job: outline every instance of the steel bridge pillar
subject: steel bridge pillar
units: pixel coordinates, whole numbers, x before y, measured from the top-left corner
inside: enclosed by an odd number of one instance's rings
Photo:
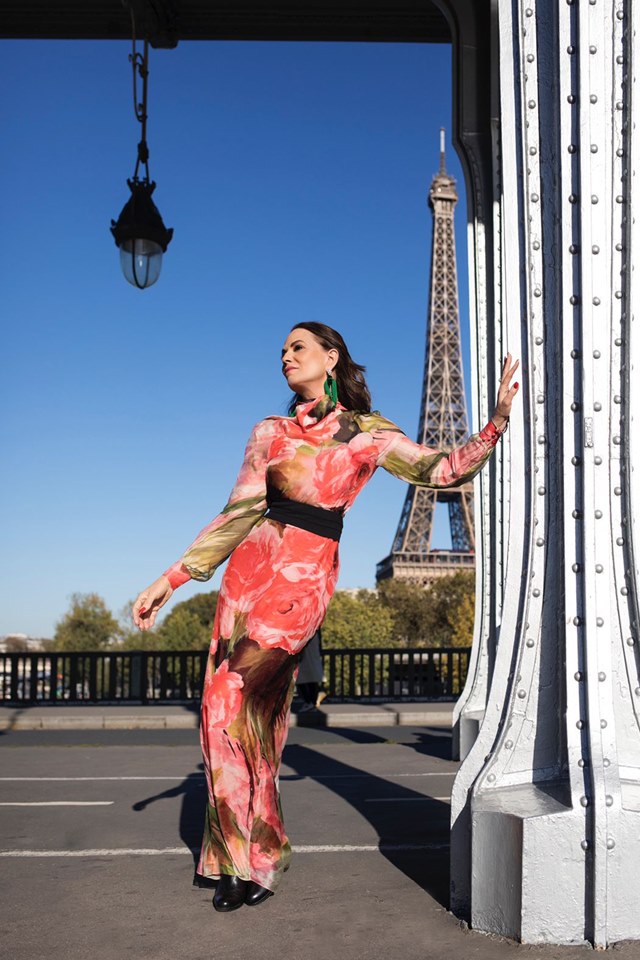
[[[536,943],[607,945],[622,939],[640,939],[640,621],[638,595],[640,552],[640,313],[640,206],[640,168],[639,5],[627,0],[496,0],[492,7],[492,57],[494,86],[493,207],[483,212],[485,230],[471,225],[478,306],[477,369],[492,387],[505,351],[522,358],[521,388],[501,455],[484,485],[479,512],[479,624],[468,690],[459,710],[465,759],[455,783],[452,804],[452,909],[477,929]],[[477,291],[478,264],[492,259],[479,244],[489,233],[492,247],[494,319],[489,320]],[[474,741],[473,711],[480,727]]]

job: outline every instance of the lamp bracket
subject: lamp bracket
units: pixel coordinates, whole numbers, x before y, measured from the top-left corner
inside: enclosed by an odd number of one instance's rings
[[[178,34],[177,27],[178,15],[175,0],[122,0],[123,7],[131,12],[138,26],[141,36],[147,37],[152,47],[156,48],[174,49],[178,43]]]

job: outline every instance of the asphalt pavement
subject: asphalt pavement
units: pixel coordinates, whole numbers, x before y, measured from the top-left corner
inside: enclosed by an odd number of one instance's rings
[[[212,960],[302,960],[316,956],[346,960],[444,960],[453,957],[487,960],[587,958],[590,947],[533,948],[470,931],[448,912],[448,836],[450,792],[457,765],[450,760],[450,731],[396,725],[365,728],[292,728],[284,756],[281,785],[286,824],[294,850],[293,862],[276,895],[259,906],[221,915],[212,911],[210,891],[192,885],[206,793],[199,747],[194,730],[8,730],[0,733],[0,876],[2,880],[0,942],[6,960]],[[640,957],[638,944],[622,944],[615,951],[620,960]]]

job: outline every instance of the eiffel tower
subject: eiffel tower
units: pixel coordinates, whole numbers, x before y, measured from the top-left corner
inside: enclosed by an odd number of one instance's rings
[[[437,449],[450,450],[468,438],[468,423],[462,367],[454,227],[454,209],[458,199],[454,178],[447,174],[445,166],[444,132],[440,130],[440,167],[432,182],[428,200],[433,212],[433,231],[429,317],[418,442]],[[439,577],[474,567],[473,483],[455,489],[434,490],[412,486],[408,490],[390,555],[377,564],[376,581],[394,577],[427,585]],[[431,547],[435,509],[438,502],[448,503],[452,550],[438,550]]]

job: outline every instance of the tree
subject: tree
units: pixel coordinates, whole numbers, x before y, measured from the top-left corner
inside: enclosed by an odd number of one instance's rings
[[[389,579],[381,582],[378,587],[381,604],[391,612],[394,624],[393,631],[393,641],[399,645],[410,647],[415,646],[433,646],[438,644],[433,638],[430,627],[430,602],[427,589],[418,584],[399,580]]]
[[[167,620],[179,610],[186,610],[195,615],[201,625],[207,629],[210,638],[218,600],[219,592],[216,590],[205,593],[199,593],[188,599],[176,605],[168,616]]]
[[[129,600],[120,610],[118,616],[119,630],[118,628],[119,642],[119,646],[123,649],[153,649],[153,643],[146,642],[149,637],[155,638],[155,632],[153,631],[143,633],[134,626],[132,618],[132,610],[135,600]]]
[[[133,650],[137,651],[148,650],[156,650],[160,648],[156,629],[143,632],[134,627],[127,627],[123,631],[121,628],[119,647],[124,650]]]
[[[207,649],[211,640],[212,627],[218,600],[218,591],[212,591],[208,593],[200,593],[176,605],[157,629],[156,634],[158,642],[157,649],[179,650],[190,649]]]
[[[394,618],[393,640],[404,646],[471,646],[473,633],[475,600],[475,574],[470,571],[463,571],[438,579],[427,588],[415,583],[390,579],[379,584],[378,590],[382,603],[390,609]]]
[[[205,593],[199,593],[190,598],[175,605],[163,621],[153,630],[141,632],[131,625],[131,603],[125,607],[121,615],[122,647],[126,649],[143,650],[172,650],[207,649],[211,641],[212,627],[218,600],[218,590]]]
[[[170,650],[174,651],[183,650],[206,649],[209,645],[211,638],[211,630],[204,626],[195,613],[181,605],[171,612],[157,630],[155,648],[161,650]]]
[[[464,647],[472,645],[475,617],[475,576],[470,574],[466,574],[470,579],[469,588],[462,596],[459,604],[455,612],[455,622],[451,638],[451,645]]]
[[[429,615],[428,628],[433,639],[431,645],[446,646],[471,646],[473,633],[475,598],[475,574],[470,571],[462,571],[451,576],[443,577],[432,584],[427,591],[429,602]]]
[[[35,652],[44,651],[51,648],[51,640],[44,638],[35,638],[29,637],[23,634],[10,634],[5,636],[3,641],[1,641],[4,652],[9,653]]]
[[[325,648],[383,647],[391,645],[394,624],[392,611],[381,603],[377,593],[364,590],[358,591],[355,595],[348,591],[338,590],[334,595],[329,605],[322,629],[322,643]]]
[[[107,648],[119,637],[119,624],[108,609],[103,599],[97,593],[73,593],[71,597],[70,609],[56,625],[52,649],[59,651],[95,651]]]

